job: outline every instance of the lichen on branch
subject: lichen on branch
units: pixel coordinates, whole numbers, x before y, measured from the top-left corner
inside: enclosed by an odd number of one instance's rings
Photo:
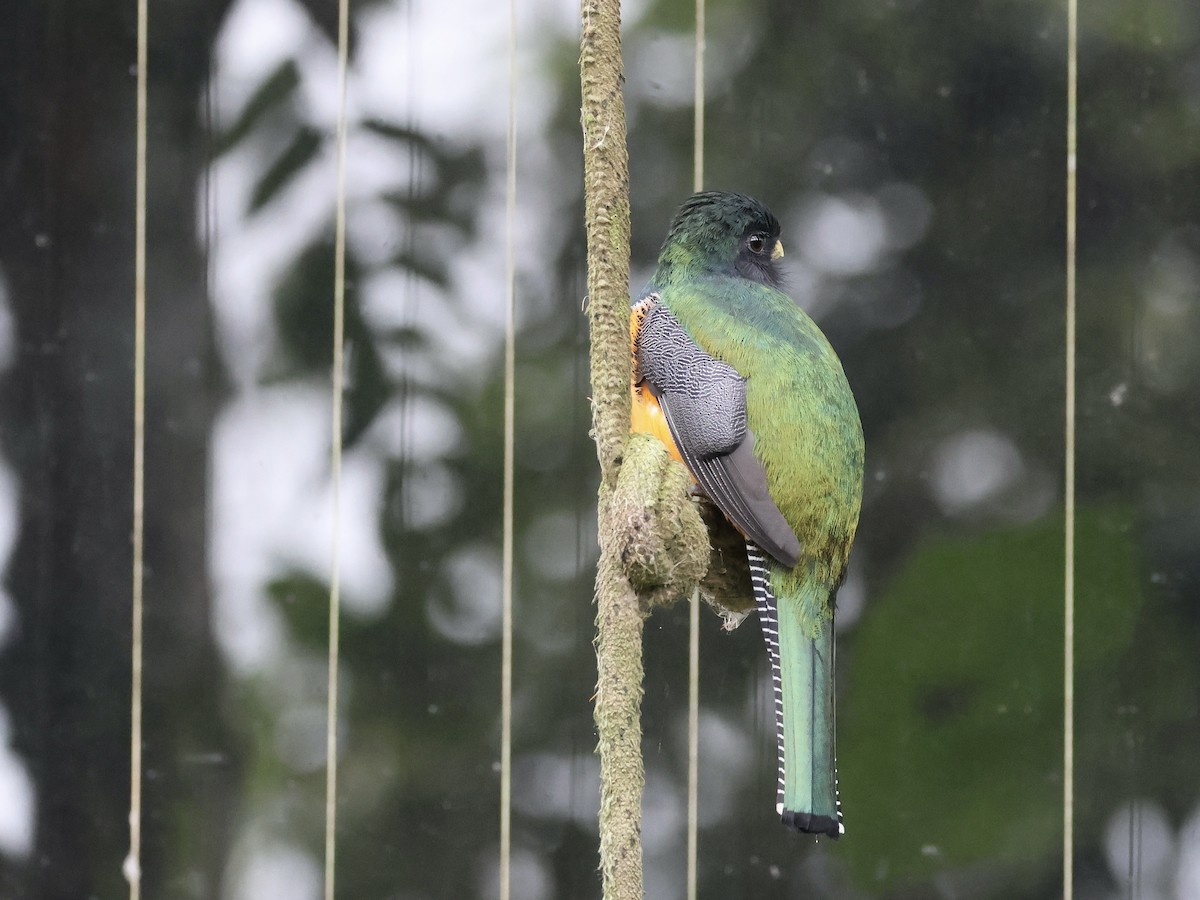
[[[625,574],[638,594],[646,613],[656,606],[667,605],[691,593],[708,568],[709,546],[706,528],[697,502],[689,496],[691,480],[685,468],[670,457],[664,445],[652,435],[634,434],[629,437],[617,484],[608,507],[605,538],[617,549]]]

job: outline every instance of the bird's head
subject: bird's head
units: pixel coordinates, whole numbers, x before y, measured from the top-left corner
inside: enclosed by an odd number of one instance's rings
[[[743,194],[728,192],[703,192],[692,195],[681,207],[672,224],[659,256],[658,281],[662,280],[677,272],[725,272],[774,286],[781,280],[776,261],[783,256],[779,221],[761,202]]]

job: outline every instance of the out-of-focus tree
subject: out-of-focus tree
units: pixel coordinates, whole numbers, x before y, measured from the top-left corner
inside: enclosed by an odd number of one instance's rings
[[[728,637],[707,616],[703,625],[701,895],[714,897],[925,896],[945,888],[976,896],[1051,898],[1057,893],[1060,687],[1064,26],[1056,4],[719,2],[710,3],[707,184],[757,193],[782,216],[794,293],[832,336],[861,405],[868,443],[868,489],[851,578],[842,596],[842,776],[849,834],[841,845],[802,843],[775,822],[761,640],[752,621]],[[126,835],[133,158],[132,8],[18,2],[0,36],[0,267],[13,319],[16,355],[3,385],[3,442],[20,494],[19,539],[5,580],[16,622],[0,657],[0,692],[36,791],[37,838],[25,863],[5,862],[0,887],[9,897],[116,895]],[[501,240],[480,224],[499,169],[469,135],[435,136],[409,124],[355,118],[351,135],[413,160],[421,178],[370,199],[387,210],[403,239],[386,254],[349,249],[347,447],[383,460],[378,529],[394,586],[380,609],[344,615],[339,887],[346,897],[488,896],[495,862],[501,398],[499,345],[464,363],[445,338],[469,326],[482,298],[461,296],[461,255]],[[1091,6],[1083,18],[1081,152],[1078,867],[1082,884],[1107,887],[1102,830],[1115,809],[1132,796],[1159,804],[1176,824],[1195,807],[1196,671],[1197,516],[1195,289],[1200,131],[1195,70],[1200,12],[1180,0]],[[259,821],[320,857],[323,770],[289,756],[285,678],[322,670],[327,586],[321,572],[283,563],[264,587],[284,620],[294,667],[233,682],[213,644],[205,544],[210,427],[229,390],[214,343],[196,204],[205,166],[258,140],[265,148],[245,216],[270,215],[308,170],[326,160],[332,136],[305,113],[299,57],[283,61],[215,133],[201,103],[226,4],[178,3],[152,13],[148,533],[147,895],[217,896],[239,825]],[[552,90],[534,196],[559,206],[553,225],[532,237],[519,297],[514,880],[525,898],[597,895],[591,714],[594,452],[587,438],[576,44],[534,41]],[[636,268],[650,264],[673,209],[691,188],[691,2],[650,0],[626,29]],[[681,894],[685,619],[668,610],[647,629],[647,893]],[[257,376],[262,386],[328,385],[332,228],[305,244],[272,289],[276,341]],[[364,293],[390,276],[437,293],[441,317],[379,317]],[[312,3],[308,12],[331,40],[333,5]]]

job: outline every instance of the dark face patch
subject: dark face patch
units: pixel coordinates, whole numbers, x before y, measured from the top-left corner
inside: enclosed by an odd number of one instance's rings
[[[772,257],[778,241],[778,224],[776,221],[774,234],[753,227],[742,239],[735,263],[735,270],[745,278],[775,287],[780,286],[781,276]]]

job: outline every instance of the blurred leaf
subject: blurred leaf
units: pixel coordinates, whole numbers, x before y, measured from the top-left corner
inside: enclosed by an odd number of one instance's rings
[[[443,223],[455,227],[468,237],[475,233],[475,207],[478,184],[461,178],[462,173],[452,172],[453,177],[461,179],[454,186],[447,188],[439,184],[433,189],[420,194],[400,191],[387,192],[380,196],[382,200],[415,223]]]
[[[978,878],[982,866],[1007,874],[1003,896],[1013,896],[1014,879],[1036,879],[1058,866],[1061,846],[1062,650],[1062,521],[1056,518],[972,538],[941,538],[925,544],[863,620],[853,642],[853,680],[840,711],[839,758],[847,820],[846,854],[860,883],[912,884],[954,872]],[[1077,679],[1083,684],[1112,670],[1131,643],[1143,597],[1128,512],[1081,510],[1077,522],[1078,597],[1089,599],[1076,621]],[[975,883],[971,897],[996,896]]]
[[[257,182],[251,196],[248,212],[253,213],[258,211],[274,198],[291,180],[295,175],[317,155],[325,139],[319,131],[304,125],[297,132],[288,146]]]
[[[438,286],[445,286],[448,282],[447,266],[444,260],[427,253],[423,253],[415,251],[402,251],[395,254],[389,261],[391,265],[413,273]]]
[[[297,258],[276,287],[273,296],[275,317],[283,359],[274,365],[270,378],[306,376],[318,372],[327,372],[332,363],[334,252],[332,240],[326,238],[309,245]],[[347,314],[347,334],[351,334],[349,322],[357,309],[357,284],[361,273],[353,254],[347,254],[346,265],[345,299]]]
[[[301,646],[324,655],[328,645],[329,633],[329,604],[330,588],[327,582],[306,571],[291,570],[266,583],[265,590],[268,597],[274,602],[286,621],[289,635]],[[379,643],[381,629],[375,627],[375,621],[352,615],[342,615],[339,626],[342,649],[349,657],[354,648],[368,641]]]
[[[327,0],[297,0],[298,5],[304,9],[331,45],[336,48],[339,30],[338,5]],[[359,40],[359,26],[356,16],[363,12],[388,0],[355,0],[354,6],[355,16],[350,22],[349,43],[349,55],[351,60],[355,59]]]
[[[379,353],[356,307],[353,316],[347,308],[347,334],[348,378],[344,400],[343,442],[346,448],[352,447],[370,426],[391,395],[392,388]]]
[[[427,136],[414,128],[372,118],[361,123],[363,128],[382,137],[401,142],[414,144],[415,148],[436,157],[438,153],[435,143]]]
[[[269,380],[327,373],[332,362],[334,252],[333,243],[327,239],[311,245],[300,255],[277,287],[274,296],[276,322],[280,340],[281,357],[276,359]],[[361,267],[351,253],[346,259],[345,330],[346,383],[344,396],[345,414],[343,441],[347,448],[353,445],[369,427],[390,396],[393,389],[370,328],[361,313],[357,284],[362,276]]]
[[[421,160],[418,184],[411,185],[410,189],[385,192],[381,198],[410,218],[419,222],[442,222],[453,225],[469,236],[474,234],[481,189],[487,178],[486,160],[480,147],[457,148],[432,138],[409,127],[372,118],[361,125],[364,129],[380,136],[409,146],[410,152],[417,154]]]
[[[294,59],[289,58],[280,64],[260,85],[251,96],[231,127],[214,140],[213,157],[219,157],[237,144],[258,125],[265,115],[292,97],[300,81],[299,71]]]
[[[329,631],[329,586],[309,573],[291,572],[270,581],[265,588],[268,597],[273,600],[287,622],[289,635],[301,645],[310,649],[322,649],[327,646]]]
[[[383,330],[379,336],[380,340],[397,345],[399,348],[409,351],[415,351],[426,349],[429,345],[429,339],[419,327],[408,325]]]

